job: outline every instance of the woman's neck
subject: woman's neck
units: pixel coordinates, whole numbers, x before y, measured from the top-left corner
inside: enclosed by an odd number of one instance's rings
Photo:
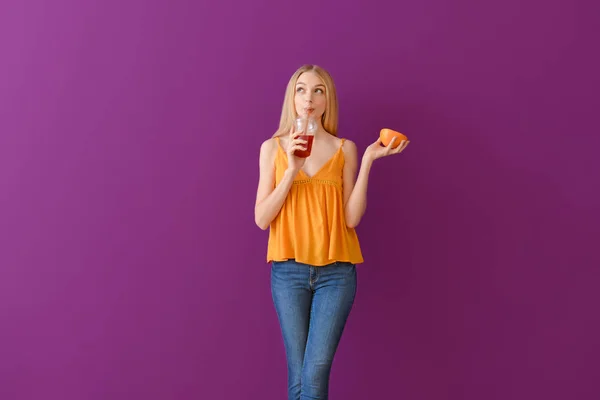
[[[315,133],[315,139],[319,137],[321,137],[329,133],[324,129],[322,122],[323,121],[319,118],[320,119],[316,119],[317,129]]]

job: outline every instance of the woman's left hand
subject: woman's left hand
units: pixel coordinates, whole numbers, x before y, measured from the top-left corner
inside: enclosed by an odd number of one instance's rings
[[[364,156],[373,161],[379,158],[386,156],[400,153],[407,147],[410,142],[409,140],[403,140],[396,148],[392,148],[398,139],[397,137],[393,137],[388,146],[382,146],[380,137],[378,140],[367,147],[365,151]]]

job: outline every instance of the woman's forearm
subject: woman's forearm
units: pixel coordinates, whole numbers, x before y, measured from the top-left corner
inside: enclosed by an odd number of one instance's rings
[[[367,196],[368,180],[373,161],[371,158],[363,156],[356,182],[345,207],[345,213],[346,225],[351,228],[355,228],[360,222],[366,210],[367,202]]]
[[[280,211],[292,185],[295,177],[299,171],[288,169],[284,172],[283,178],[271,193],[266,198],[256,205],[255,210],[255,222],[261,229],[266,230],[270,225]]]

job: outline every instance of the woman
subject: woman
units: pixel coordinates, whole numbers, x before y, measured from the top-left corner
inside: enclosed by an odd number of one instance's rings
[[[270,229],[266,262],[271,262],[271,283],[272,295],[282,334],[286,353],[288,374],[288,396],[290,400],[327,399],[331,364],[354,300],[356,289],[356,264],[364,262],[355,229],[365,212],[368,177],[373,161],[381,157],[402,152],[409,142],[404,142],[393,150],[394,141],[384,148],[378,140],[367,148],[362,158],[357,178],[358,161],[356,145],[352,141],[337,138],[338,106],[334,83],[329,73],[318,66],[305,65],[295,72],[288,83],[278,131],[261,145],[259,161],[260,174],[255,205],[255,222],[262,230]],[[317,120],[317,129],[309,158],[301,158],[294,155],[295,151],[305,150],[307,142],[300,139],[294,128],[294,121],[297,116],[309,114]]]

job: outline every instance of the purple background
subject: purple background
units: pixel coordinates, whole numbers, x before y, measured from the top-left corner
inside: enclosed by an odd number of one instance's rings
[[[331,71],[339,89],[342,136],[355,140],[361,153],[385,125],[405,132],[412,141],[405,154],[376,161],[371,174],[368,211],[358,229],[366,261],[359,269],[359,293],[332,371],[331,399],[380,399],[597,399],[600,351],[599,292],[599,108],[598,3],[593,1],[463,1],[286,3],[281,1],[221,3],[186,1],[105,1],[101,2],[4,0],[0,6],[0,383],[1,399],[147,399],[285,399],[286,374],[284,351],[270,295],[265,233],[253,224],[259,144],[276,130],[286,81],[301,63],[318,63]]]

